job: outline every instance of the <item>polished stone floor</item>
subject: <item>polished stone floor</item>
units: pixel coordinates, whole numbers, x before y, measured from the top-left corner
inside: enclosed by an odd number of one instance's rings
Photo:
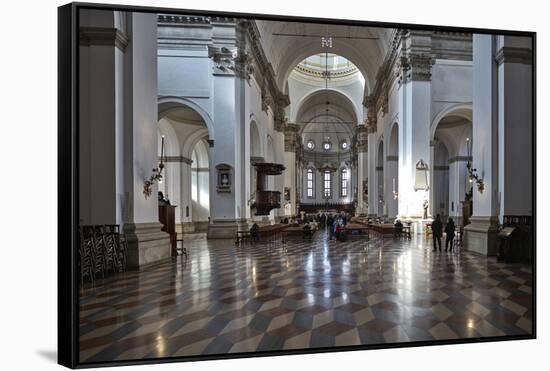
[[[413,236],[413,240],[359,240],[344,242],[328,242],[324,233],[319,231],[313,241],[236,246],[230,241],[207,241],[203,235],[192,235],[184,241],[190,250],[189,258],[159,265],[140,272],[130,272],[108,279],[82,291],[80,301],[80,362],[141,359],[146,358],[354,345],[528,334],[532,333],[532,275],[530,266],[506,264],[465,251],[434,253],[422,236]]]

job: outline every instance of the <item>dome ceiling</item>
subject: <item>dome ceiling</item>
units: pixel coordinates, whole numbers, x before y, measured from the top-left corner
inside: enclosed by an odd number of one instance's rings
[[[371,27],[321,24],[297,22],[256,21],[261,36],[260,40],[267,57],[275,71],[279,88],[283,90],[290,73],[298,64],[311,55],[328,52],[342,56],[354,64],[364,77],[366,81],[367,91],[374,86],[376,74],[385,56],[391,35],[392,29]],[[322,44],[321,37],[330,37],[332,41],[332,48]]]

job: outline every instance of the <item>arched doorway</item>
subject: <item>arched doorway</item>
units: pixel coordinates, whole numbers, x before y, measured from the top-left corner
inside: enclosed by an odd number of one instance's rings
[[[165,180],[161,186],[167,191],[172,205],[176,205],[176,227],[177,233],[189,233],[206,231],[210,214],[210,166],[209,162],[210,154],[210,148],[207,141],[211,133],[212,123],[210,119],[202,109],[191,101],[178,98],[162,98],[159,102],[159,117],[158,126],[162,135],[165,139],[165,144],[167,159]]]
[[[440,113],[434,121],[432,128],[432,141],[433,145],[432,160],[434,167],[432,174],[433,191],[431,195],[431,211],[433,215],[440,213],[442,217],[451,217],[455,220],[457,225],[462,225],[463,219],[463,206],[465,202],[471,207],[468,196],[472,185],[469,181],[466,168],[467,162],[472,159],[468,150],[471,146],[475,138],[472,138],[472,110],[470,105],[457,105]]]
[[[210,214],[209,183],[210,179],[209,174],[210,169],[209,164],[209,147],[203,138],[196,143],[192,153],[191,178],[192,219],[194,226],[195,232],[206,232],[208,221]]]

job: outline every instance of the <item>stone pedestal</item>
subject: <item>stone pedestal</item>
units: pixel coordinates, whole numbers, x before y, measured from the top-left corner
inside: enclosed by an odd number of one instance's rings
[[[488,217],[472,216],[470,219],[471,223],[464,228],[465,234],[463,243],[466,250],[478,253],[487,256],[495,256],[497,253],[498,242],[497,238],[498,226],[498,217],[494,216]]]
[[[136,270],[143,269],[143,267],[170,259],[171,255],[171,247],[169,234],[161,231],[162,224],[155,222],[150,223],[140,223],[136,224],[130,223],[125,224],[124,231],[127,241],[127,269]]]

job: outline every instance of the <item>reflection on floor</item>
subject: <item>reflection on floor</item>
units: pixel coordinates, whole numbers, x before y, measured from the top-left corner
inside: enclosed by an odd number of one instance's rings
[[[426,241],[415,235],[412,241],[367,241],[327,242],[324,233],[318,233],[314,241],[281,244],[235,247],[232,241],[212,241],[196,235],[185,240],[190,249],[189,259],[155,266],[143,272],[130,272],[104,282],[82,292],[80,304],[80,362],[139,359],[146,358],[369,344],[527,334],[532,332],[532,274],[529,266],[504,264],[464,251],[449,253],[432,253]]]

